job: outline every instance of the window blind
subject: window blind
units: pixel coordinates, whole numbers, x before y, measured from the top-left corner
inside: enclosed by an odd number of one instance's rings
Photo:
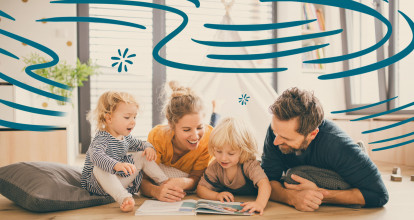
[[[96,76],[91,77],[91,109],[95,108],[100,95],[106,91],[111,90],[122,91],[130,93],[134,95],[140,105],[135,128],[131,133],[138,138],[146,139],[149,132],[152,127],[152,29],[153,25],[152,16],[152,8],[148,8],[129,6],[112,5],[90,4],[89,9],[90,17],[96,17],[113,19],[135,23],[146,26],[145,30],[117,25],[112,24],[90,23],[90,59],[99,65],[101,74]],[[113,57],[120,57],[118,50],[123,54],[128,47],[127,57],[133,54],[137,55],[128,59],[134,64],[127,64],[127,71],[122,68],[121,72],[118,72],[118,65],[111,67],[117,61],[110,58]],[[94,126],[91,133],[94,134]]]

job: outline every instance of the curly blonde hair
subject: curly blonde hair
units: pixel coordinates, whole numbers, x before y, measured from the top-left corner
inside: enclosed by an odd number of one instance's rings
[[[256,159],[257,149],[257,144],[255,139],[251,131],[248,127],[245,122],[238,118],[228,117],[222,119],[219,124],[215,127],[210,135],[209,143],[208,144],[208,148],[210,155],[214,156],[214,150],[217,149],[219,150],[223,148],[224,145],[230,145],[233,150],[240,150],[241,154],[239,159],[239,163],[242,164],[247,161]]]
[[[166,103],[164,107],[164,112],[167,120],[171,128],[175,128],[176,123],[184,116],[188,114],[199,113],[204,111],[204,106],[202,100],[191,88],[187,87],[180,86],[176,81],[170,81],[168,84],[172,92],[168,98]]]
[[[106,124],[105,115],[108,114],[112,114],[116,109],[119,103],[123,102],[129,104],[133,104],[137,106],[137,108],[139,108],[139,104],[138,103],[135,99],[133,95],[125,92],[109,91],[107,91],[100,96],[97,104],[95,109],[91,112],[89,112],[87,117],[90,122],[90,123],[95,122],[96,124],[96,130],[101,130],[101,131],[105,130]]]

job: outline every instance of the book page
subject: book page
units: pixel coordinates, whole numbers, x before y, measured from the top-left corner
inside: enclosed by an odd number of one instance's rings
[[[178,202],[163,202],[155,200],[147,200],[136,210],[135,215],[195,215],[196,200],[186,200]]]
[[[242,203],[238,202],[227,202],[223,203],[219,201],[205,200],[198,200],[197,205],[196,212],[199,213],[223,214],[238,215],[252,215],[252,213],[245,212],[241,212],[239,211],[243,209],[243,207],[239,205]]]

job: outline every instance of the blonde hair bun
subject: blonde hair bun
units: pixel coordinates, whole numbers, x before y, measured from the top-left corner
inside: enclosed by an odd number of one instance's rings
[[[168,86],[171,91],[171,94],[167,94],[167,101],[164,107],[164,112],[169,124],[173,127],[175,127],[175,125],[184,115],[203,112],[204,108],[203,103],[201,99],[191,88],[182,86],[178,82],[174,81],[168,82]],[[166,91],[168,90],[166,86]]]

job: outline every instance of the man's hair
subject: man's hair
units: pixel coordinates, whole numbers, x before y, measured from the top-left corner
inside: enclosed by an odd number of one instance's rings
[[[274,114],[279,120],[286,121],[296,118],[298,118],[298,127],[296,132],[305,136],[314,130],[321,124],[324,117],[324,113],[323,108],[318,99],[315,97],[313,92],[298,89],[297,87],[293,87],[283,92],[277,99],[269,108],[272,114]]]

